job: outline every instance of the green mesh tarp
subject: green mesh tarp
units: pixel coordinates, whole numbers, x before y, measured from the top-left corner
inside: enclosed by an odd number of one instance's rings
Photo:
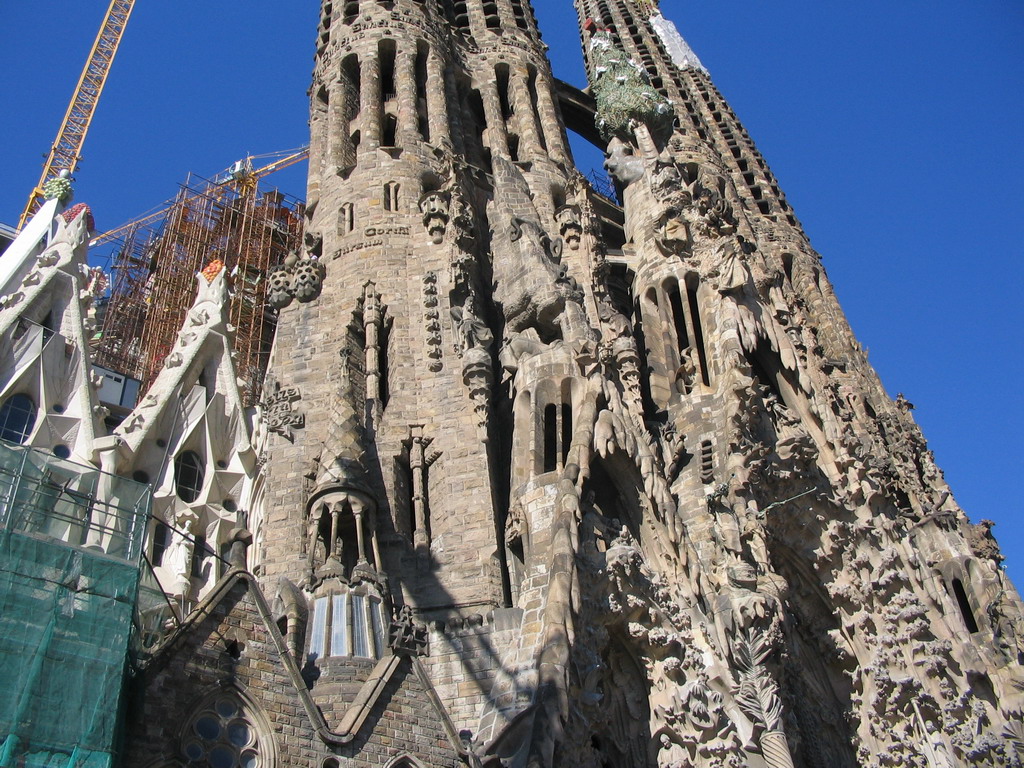
[[[148,513],[148,494],[132,490],[123,510],[103,495],[125,495],[108,476],[23,449],[0,445],[0,708],[0,768],[110,768],[113,764],[122,689],[139,577],[137,561],[144,524],[135,518]]]

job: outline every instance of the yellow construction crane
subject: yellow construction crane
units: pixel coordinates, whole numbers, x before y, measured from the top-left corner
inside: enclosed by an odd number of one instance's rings
[[[57,178],[65,171],[69,175],[74,172],[80,159],[80,153],[98,101],[103,90],[110,67],[119,47],[126,26],[134,6],[134,0],[112,0],[79,80],[60,129],[47,157],[39,182],[32,192],[18,225],[19,231],[28,219],[39,207],[44,196],[43,189],[47,182]]]
[[[305,160],[310,153],[307,145],[298,149],[256,156],[251,155],[235,163],[200,191],[196,192],[194,197],[221,194],[224,189],[234,189],[241,195],[249,194],[255,191],[259,181],[264,177]],[[95,247],[118,239],[124,236],[131,230],[160,220],[179,199],[175,198],[163,204],[159,208],[96,236],[90,242],[90,247]],[[281,158],[257,168],[253,165],[253,160],[271,157],[277,155],[286,155]]]

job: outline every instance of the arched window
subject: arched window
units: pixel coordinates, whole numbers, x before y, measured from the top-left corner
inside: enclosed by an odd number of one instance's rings
[[[185,451],[176,457],[174,467],[175,490],[178,497],[187,503],[191,503],[198,498],[203,487],[204,477],[204,466],[201,458],[195,451]]]
[[[17,393],[8,398],[0,409],[0,438],[7,441],[20,444],[24,443],[31,432],[36,420],[37,408],[33,400],[27,394]]]

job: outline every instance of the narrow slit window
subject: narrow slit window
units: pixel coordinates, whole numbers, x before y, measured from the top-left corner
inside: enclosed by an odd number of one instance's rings
[[[332,605],[331,656],[349,656],[348,619],[348,593],[341,593],[333,596]]]
[[[312,630],[310,641],[309,656],[313,659],[317,659],[322,658],[325,654],[325,649],[328,597],[321,597],[314,600]]]
[[[153,535],[152,558],[152,564],[154,567],[162,565],[164,557],[171,544],[172,530],[169,526],[162,522],[158,521],[155,526]]]
[[[672,285],[669,290],[669,298],[672,314],[672,319],[676,335],[677,349],[682,354],[690,345],[686,325],[686,320],[685,313],[678,285]]]
[[[699,358],[701,379],[705,386],[710,386],[710,375],[698,300],[696,280],[688,280],[686,287],[694,339],[693,344],[696,348]]]
[[[352,622],[352,652],[355,657],[371,657],[370,650],[366,613],[365,596],[358,594],[351,594]]]
[[[397,211],[399,203],[399,191],[400,185],[396,182],[387,182],[384,187],[384,210],[392,212]]]
[[[567,403],[563,403],[561,407],[561,457],[563,466],[567,465],[569,452],[572,440],[572,409],[571,405]]]
[[[557,443],[558,435],[557,418],[558,412],[556,404],[548,404],[545,408],[543,418],[543,472],[552,472],[557,468]]]
[[[427,95],[427,86],[428,74],[427,70],[428,52],[427,47],[421,44],[418,48],[415,63],[415,73],[418,132],[423,140],[429,142],[431,138],[430,134]]]
[[[969,632],[973,634],[979,631],[979,627],[975,618],[974,613],[962,582],[959,578],[954,578],[952,582],[953,591],[964,622]]]

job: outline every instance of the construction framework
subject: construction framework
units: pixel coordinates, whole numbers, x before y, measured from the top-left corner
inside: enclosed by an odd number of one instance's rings
[[[266,302],[266,277],[268,270],[301,246],[304,204],[275,190],[262,190],[260,185],[210,181],[191,173],[164,215],[128,228],[116,242],[118,249],[112,260],[111,293],[103,312],[100,331],[94,340],[94,361],[100,365],[142,380],[144,389],[150,385],[162,367],[196,293],[196,274],[215,258],[223,261],[232,279],[230,322],[235,328],[236,365],[246,405],[257,403],[276,324],[276,313]]]

